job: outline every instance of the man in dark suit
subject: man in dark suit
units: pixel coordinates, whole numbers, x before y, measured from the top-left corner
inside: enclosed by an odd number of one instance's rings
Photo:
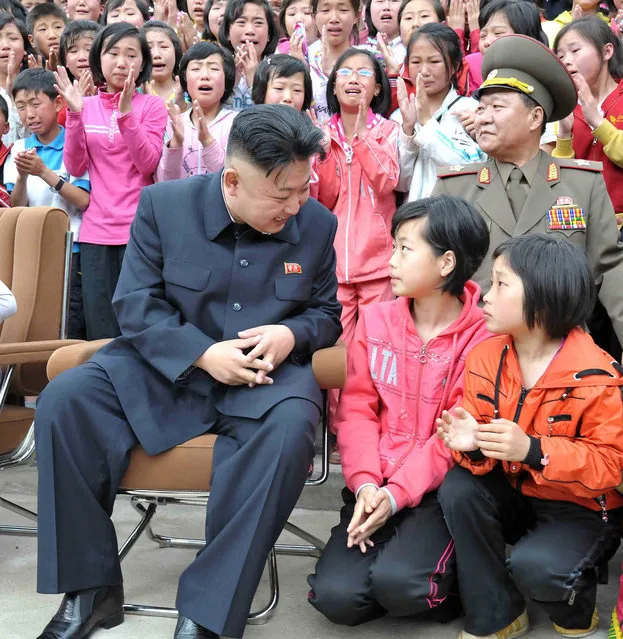
[[[41,395],[35,419],[39,474],[39,593],[68,593],[39,639],[80,639],[97,627],[110,628],[122,622],[123,589],[114,528],[110,519],[117,489],[127,468],[131,449],[138,443],[150,454],[156,454],[206,432],[218,434],[205,534],[207,544],[181,577],[176,601],[180,613],[175,639],[240,637],[268,554],[301,493],[313,455],[314,433],[321,409],[321,395],[311,369],[311,354],[335,343],[341,331],[333,241],[337,224],[334,216],[314,200],[309,200],[310,158],[321,151],[322,134],[305,116],[286,106],[258,106],[239,114],[232,125],[224,172],[156,185],[143,189],[113,304],[123,334],[92,357],[91,361],[56,378]]]

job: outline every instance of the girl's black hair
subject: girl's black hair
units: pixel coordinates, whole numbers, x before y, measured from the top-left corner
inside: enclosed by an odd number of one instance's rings
[[[168,24],[162,21],[156,20],[152,20],[145,23],[141,29],[141,31],[145,36],[150,31],[159,30],[165,32],[172,44],[174,50],[175,58],[173,72],[174,77],[179,74],[179,67],[183,54],[181,41],[173,28]]]
[[[22,22],[26,25],[28,14],[20,1],[16,0],[0,0],[0,10],[8,13]]]
[[[93,40],[103,27],[99,23],[89,20],[78,20],[69,22],[62,32],[59,45],[59,59],[61,66],[65,67],[69,78],[72,82],[75,79],[66,65],[67,55],[68,51],[72,48],[79,39],[91,33]]]
[[[286,38],[292,36],[287,31],[285,22],[287,10],[292,4],[300,0],[283,0],[280,10],[278,20],[281,31]],[[312,7],[312,3],[310,0],[310,8]]]
[[[463,293],[465,284],[479,268],[488,251],[490,238],[486,222],[473,206],[461,198],[445,195],[422,199],[404,204],[395,212],[392,221],[391,234],[394,239],[400,228],[405,222],[426,218],[426,224],[420,233],[436,255],[440,256],[449,251],[454,252],[456,264],[454,269],[444,281],[441,291],[457,297]]]
[[[208,0],[205,4],[203,13],[204,25],[204,29],[202,35],[202,40],[217,43],[218,45],[218,34],[214,34],[210,31],[209,24],[209,14],[211,10],[213,5],[216,0]]]
[[[268,42],[260,57],[271,55],[275,50],[279,41],[280,35],[274,19],[273,11],[266,1],[262,0],[229,0],[219,29],[218,40],[223,47],[234,53],[234,49],[229,40],[229,31],[234,22],[243,14],[245,4],[254,4],[262,8],[264,12],[268,27]]]
[[[384,70],[375,55],[369,51],[355,47],[351,47],[342,54],[337,60],[328,80],[327,87],[327,104],[329,113],[334,114],[340,112],[340,106],[334,91],[337,74],[338,69],[349,59],[357,55],[362,55],[367,57],[372,63],[375,76],[375,81],[380,87],[379,94],[373,97],[370,106],[373,112],[377,113],[384,114],[388,111],[391,103],[391,91],[388,79]]]
[[[600,18],[596,16],[588,16],[573,21],[564,26],[558,33],[555,38],[553,46],[555,53],[563,36],[572,31],[577,32],[581,38],[590,43],[595,48],[603,63],[603,47],[607,44],[613,45],[613,54],[608,63],[608,71],[610,75],[618,81],[623,78],[623,45],[620,39],[613,32],[609,25]]]
[[[544,44],[549,47],[549,42],[547,37],[543,31],[541,25],[541,19],[539,11],[532,2],[520,0],[494,0],[482,9],[479,15],[479,26],[481,31],[495,14],[500,13],[505,17],[515,34],[524,35],[532,38]]]
[[[524,319],[529,330],[539,325],[551,339],[562,339],[574,328],[584,326],[591,316],[595,304],[596,292],[593,273],[584,250],[565,239],[557,237],[556,234],[540,234],[532,233],[525,236],[510,238],[498,246],[493,253],[493,260],[503,256],[509,268],[521,279],[524,290]]]
[[[29,39],[26,24],[12,14],[0,9],[0,31],[9,24],[14,24],[18,29],[22,37],[25,54],[20,66],[20,71],[28,68],[27,60],[29,54],[35,54],[35,50]]]
[[[126,0],[107,0],[101,19],[103,25],[106,25],[109,13],[114,10],[119,8],[125,4]],[[135,3],[145,22],[149,21],[150,19],[149,5],[143,0],[134,0]]]
[[[442,55],[444,62],[444,66],[451,81],[452,86],[457,87],[457,74],[461,67],[463,57],[460,42],[458,36],[454,30],[447,25],[442,23],[428,23],[423,25],[412,33],[408,43],[406,61],[408,63],[413,45],[420,39],[426,38],[435,49]]]
[[[310,107],[313,96],[313,91],[311,77],[307,65],[292,56],[284,54],[276,54],[262,60],[258,66],[254,78],[252,92],[252,101],[256,104],[264,104],[268,85],[271,79],[282,77],[288,78],[298,73],[303,73],[304,77],[304,99],[302,110],[305,111]]]
[[[236,70],[233,56],[229,51],[214,43],[208,42],[201,42],[191,46],[182,57],[179,68],[179,73],[180,83],[183,91],[187,93],[187,68],[190,62],[194,60],[203,60],[215,54],[221,56],[223,63],[223,67],[225,79],[224,86],[224,93],[221,99],[221,105],[228,99],[234,90]]]
[[[354,44],[359,44],[359,32],[358,21],[356,21],[353,27],[352,31],[351,36],[354,40]],[[356,15],[359,16],[360,12],[360,4],[359,0],[349,0],[352,8]],[[311,0],[312,8],[312,12],[314,16],[317,14],[318,6],[320,0]]]
[[[440,0],[429,0],[438,18],[438,22],[444,22],[446,19],[446,14],[442,4],[441,4]],[[400,25],[404,11],[406,7],[412,0],[403,0],[398,14],[398,24]]]
[[[101,58],[102,54],[108,52],[124,38],[129,37],[136,38],[140,45],[141,52],[143,63],[141,70],[136,80],[137,87],[151,78],[152,68],[152,61],[150,49],[144,34],[138,28],[125,22],[120,22],[108,25],[101,30],[94,39],[89,56],[89,64],[95,85],[106,84],[106,80],[102,73]]]

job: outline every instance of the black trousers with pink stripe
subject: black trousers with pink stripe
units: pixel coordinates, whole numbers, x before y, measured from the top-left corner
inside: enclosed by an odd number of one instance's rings
[[[460,604],[457,596],[454,545],[446,526],[436,493],[428,493],[417,508],[406,508],[389,519],[387,523],[372,536],[373,545],[364,555],[359,548],[347,548],[347,527],[352,517],[356,499],[351,491],[345,488],[342,493],[344,504],[340,516],[340,523],[332,529],[331,536],[313,574],[307,578],[311,588],[308,601],[332,622],[345,625],[357,625],[385,615],[400,616],[420,615],[425,618],[448,621],[459,615]]]

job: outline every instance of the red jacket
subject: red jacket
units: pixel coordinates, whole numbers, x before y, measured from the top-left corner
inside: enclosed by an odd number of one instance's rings
[[[591,127],[584,118],[581,106],[578,104],[574,111],[573,142],[573,148],[576,160],[577,159],[603,162],[603,174],[607,189],[616,213],[623,213],[623,169],[612,162],[605,154],[603,144],[593,136]],[[621,80],[615,90],[604,100],[601,108],[604,114],[604,118],[618,129],[623,131],[623,80]]]
[[[353,283],[388,277],[392,246],[390,232],[392,216],[396,208],[394,190],[398,184],[399,172],[398,147],[398,124],[370,112],[368,118],[368,135],[363,139],[355,138],[351,146],[340,136],[341,120],[339,114],[334,115],[327,124],[331,138],[331,146],[324,161],[316,161],[315,168],[318,178],[318,200],[334,212],[338,219],[338,226],[335,242],[337,261],[337,275],[339,283]]]
[[[505,473],[514,487],[524,495],[541,499],[569,501],[596,511],[623,507],[623,496],[614,489],[620,484],[623,465],[623,403],[621,395],[623,384],[620,366],[606,353],[596,346],[589,334],[578,328],[569,334],[561,348],[535,386],[527,391],[523,388],[519,364],[510,335],[500,335],[476,346],[469,354],[466,361],[464,407],[481,424],[492,420],[496,411],[498,417],[514,421],[530,436],[539,439],[543,456],[538,468],[519,462],[501,462]],[[452,453],[456,460],[475,474],[482,475],[493,469],[499,462],[489,457],[477,462],[467,453]]]
[[[425,345],[415,328],[410,309],[410,299],[402,297],[395,300],[366,306],[362,309],[353,343],[349,347],[347,384],[341,395],[337,418],[337,433],[345,484],[355,493],[364,483],[386,485],[394,498],[398,509],[417,506],[425,493],[437,489],[453,462],[450,453],[436,434],[435,419],[445,410],[461,404],[466,355],[475,345],[489,337],[479,306],[480,287],[470,280],[465,287],[463,297],[464,306],[458,319]]]

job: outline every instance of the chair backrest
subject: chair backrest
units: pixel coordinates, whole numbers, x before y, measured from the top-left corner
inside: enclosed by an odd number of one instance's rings
[[[61,338],[61,327],[67,305],[69,269],[66,269],[70,222],[67,213],[58,208],[44,207],[18,207],[3,210],[0,214],[0,278],[12,291],[17,301],[17,313],[5,321],[0,328],[0,343],[18,343]],[[38,394],[47,383],[46,364],[29,364],[17,367],[13,378],[12,392],[22,395]]]

